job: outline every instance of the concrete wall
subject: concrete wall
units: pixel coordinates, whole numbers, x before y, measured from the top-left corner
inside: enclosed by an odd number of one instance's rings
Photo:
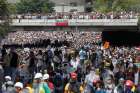
[[[85,8],[84,10],[85,6],[85,0],[49,0],[53,2],[54,2],[56,6],[53,8],[57,11],[55,12],[68,12],[72,9],[75,9],[79,11],[80,12],[84,12]],[[77,3],[77,6],[75,7],[70,5],[70,3],[72,3],[73,2]],[[64,5],[64,6],[63,7],[63,5]]]
[[[55,3],[57,5],[59,5],[63,3],[64,4],[68,5],[72,2],[75,2],[79,5],[84,5],[85,1],[86,0],[49,0]],[[6,0],[10,3],[15,3],[21,1],[19,0]]]
[[[76,2],[78,6],[79,5],[84,5],[85,4],[85,0],[49,0],[55,3],[57,5],[63,4],[68,5],[72,2]]]
[[[54,8],[56,12],[68,12],[73,9],[75,9],[79,12],[84,12],[84,8],[86,7],[82,6],[75,6],[77,7],[69,6],[55,6]]]

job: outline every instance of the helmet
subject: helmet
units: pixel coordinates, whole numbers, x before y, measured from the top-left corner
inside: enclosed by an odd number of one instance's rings
[[[49,79],[49,74],[44,74],[43,79],[44,80]]]
[[[18,87],[22,89],[23,87],[23,83],[19,82],[18,82],[13,86]]]
[[[34,79],[41,79],[43,77],[42,74],[43,73],[36,73]]]
[[[135,84],[130,80],[126,80],[125,85],[129,87],[131,87]]]
[[[77,74],[75,72],[71,72],[73,73],[70,73],[71,79],[76,79],[77,78]]]

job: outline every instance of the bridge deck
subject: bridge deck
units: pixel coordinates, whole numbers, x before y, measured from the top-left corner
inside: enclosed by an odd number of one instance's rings
[[[96,26],[94,27],[99,26],[137,26],[138,24],[138,19],[68,19],[70,20],[66,19],[13,19],[12,24],[10,25],[15,26]]]

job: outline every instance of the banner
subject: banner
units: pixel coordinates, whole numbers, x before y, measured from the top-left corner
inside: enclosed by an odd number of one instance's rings
[[[56,20],[55,26],[68,26],[68,21],[67,20],[63,20],[62,18],[62,20],[60,19],[58,20]]]

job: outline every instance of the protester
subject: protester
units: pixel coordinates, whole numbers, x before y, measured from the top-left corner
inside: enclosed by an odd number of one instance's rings
[[[47,82],[49,89],[50,87],[51,93],[54,93],[54,87],[53,83],[49,81],[49,74],[44,74],[43,79],[46,84]]]
[[[64,84],[63,83],[64,81],[62,75],[61,76],[60,72],[56,72],[56,75],[54,77],[54,93],[59,93],[63,92]]]
[[[14,93],[23,93],[23,87],[24,89],[23,84],[24,83],[18,82],[16,84],[15,82],[14,88],[15,86],[15,90],[16,92]]]
[[[70,76],[71,78],[69,82],[65,87],[65,92],[63,93],[82,93],[83,92],[83,88],[81,84],[78,84],[77,79],[77,74],[73,72],[70,74]]]
[[[120,11],[122,12],[115,12],[103,13],[95,12],[87,13],[75,12],[59,13],[55,12],[57,13],[38,14],[40,15],[28,14],[21,15],[19,14],[20,15],[15,15],[11,16],[11,18],[16,19],[66,19],[64,20],[69,19],[132,19],[137,18],[138,14],[138,13],[132,11],[128,12],[124,11]]]
[[[114,93],[124,93],[124,87],[125,89],[124,82],[125,84],[124,78],[120,78],[119,80],[119,84],[114,88]]]
[[[15,93],[14,84],[14,82],[10,81],[8,81],[4,83],[2,87],[2,93]]]
[[[105,47],[101,38],[101,33],[95,32],[72,32],[56,31],[52,32],[38,31],[37,32],[33,31],[28,32],[28,31],[23,32],[17,31],[19,32],[13,32],[8,35],[5,43],[2,43],[3,47],[2,52],[3,55],[1,59],[0,72],[0,82],[2,93],[20,93],[18,92],[27,93],[113,93],[111,92],[118,93],[139,93],[140,89],[139,67],[136,62],[138,62],[138,57],[139,51],[134,47],[127,47],[123,46],[121,47],[115,46],[111,46]],[[21,83],[15,83],[19,81]],[[100,38],[95,38],[98,36]]]
[[[8,81],[11,81],[11,77],[9,76],[5,76],[5,81],[2,86],[2,90],[6,90],[7,89],[7,85]],[[11,85],[13,85],[12,83]]]

